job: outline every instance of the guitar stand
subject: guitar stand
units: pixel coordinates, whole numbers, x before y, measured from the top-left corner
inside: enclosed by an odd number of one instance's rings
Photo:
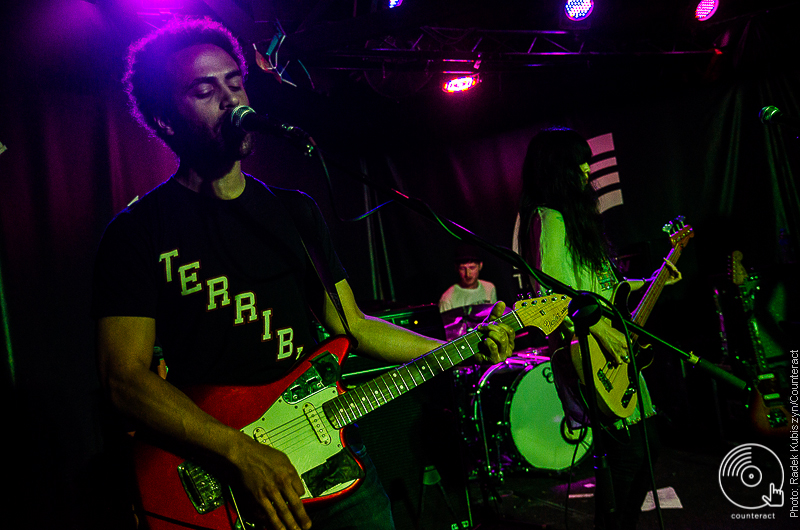
[[[602,314],[599,307],[591,295],[582,294],[572,300],[569,307],[570,317],[575,326],[575,332],[578,338],[581,355],[585,385],[589,396],[586,400],[588,407],[589,423],[594,428],[600,428],[596,389],[593,374],[592,362],[588,342],[589,328],[600,321]],[[616,504],[610,470],[600,436],[596,436],[592,438],[594,443],[593,458],[593,466],[595,470],[596,491],[599,495],[595,495],[596,509],[604,514],[610,514],[616,511]]]

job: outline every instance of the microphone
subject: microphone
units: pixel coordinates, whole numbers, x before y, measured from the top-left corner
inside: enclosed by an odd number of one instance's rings
[[[796,128],[800,128],[800,121],[796,118],[787,116],[776,107],[770,105],[762,108],[759,113],[759,117],[761,122],[766,125],[770,124],[785,125]]]
[[[310,135],[298,127],[277,121],[265,115],[259,115],[255,110],[245,105],[241,105],[234,108],[230,116],[229,125],[238,131],[266,133],[287,138],[293,140],[299,140],[305,144],[316,145]]]

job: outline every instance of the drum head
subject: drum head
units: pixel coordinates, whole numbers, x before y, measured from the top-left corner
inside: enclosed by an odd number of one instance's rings
[[[511,436],[518,452],[532,467],[558,471],[569,468],[573,461],[577,464],[585,455],[593,443],[591,429],[587,429],[584,437],[580,431],[571,432],[567,429],[562,407],[554,383],[550,361],[539,364],[522,374],[518,380],[507,404],[508,410],[507,414]]]

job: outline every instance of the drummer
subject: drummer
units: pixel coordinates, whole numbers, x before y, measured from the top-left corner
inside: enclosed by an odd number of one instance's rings
[[[439,309],[441,313],[447,340],[453,340],[469,332],[489,314],[492,306],[497,300],[496,289],[494,283],[478,278],[483,266],[483,262],[476,248],[468,245],[460,245],[456,250],[454,257],[454,265],[458,278],[458,283],[454,284],[444,292],[439,301]]]
[[[497,297],[495,285],[489,281],[478,279],[483,266],[483,262],[478,253],[476,248],[468,245],[460,245],[455,252],[454,263],[455,269],[458,276],[458,282],[454,284],[443,293],[439,301],[439,309],[441,313],[460,307],[488,304],[493,304],[497,301]]]

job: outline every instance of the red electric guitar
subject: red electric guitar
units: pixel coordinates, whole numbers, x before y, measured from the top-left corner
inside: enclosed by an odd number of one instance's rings
[[[482,337],[476,330],[431,351],[425,355],[346,392],[338,383],[340,368],[350,346],[349,338],[336,337],[325,342],[310,356],[298,364],[286,377],[272,384],[255,386],[206,386],[189,389],[186,393],[200,408],[222,422],[286,454],[297,470],[304,484],[303,502],[308,504],[343,497],[360,486],[363,473],[361,465],[346,445],[342,430],[363,416],[470,357],[477,351]],[[152,530],[197,528],[229,530],[259,528],[251,522],[246,509],[238,500],[234,489],[176,450],[144,442],[137,433],[134,454],[134,462],[141,503],[140,515]],[[557,328],[567,314],[570,298],[562,295],[549,296],[517,302],[514,309],[498,320],[516,331],[535,326],[547,335]]]
[[[750,417],[752,425],[761,434],[767,436],[789,435],[789,413],[785,404],[785,398],[781,395],[777,377],[768,366],[761,331],[754,313],[755,299],[759,278],[748,273],[742,263],[743,254],[739,250],[732,252],[729,271],[730,280],[738,289],[737,298],[741,304],[752,348],[754,362],[748,364],[753,373],[754,389],[750,406]]]
[[[634,376],[631,365],[626,363],[615,365],[608,360],[601,347],[593,337],[589,336],[588,340],[598,407],[602,413],[611,418],[627,418],[636,410],[637,396],[632,380]],[[655,278],[650,284],[635,310],[631,314],[631,321],[640,326],[644,326],[670,274],[665,264],[661,266]],[[675,264],[689,240],[694,235],[691,226],[685,224],[682,216],[663,226],[663,230],[669,234],[672,249],[665,259]],[[616,286],[612,297],[613,303],[624,315],[628,313],[627,303],[631,290],[628,282],[622,282]],[[574,366],[583,384],[585,382],[580,348],[576,340],[569,345],[569,352]],[[636,357],[639,370],[651,365],[653,357],[641,354]],[[645,347],[634,344],[634,352]],[[636,334],[631,334],[632,341],[636,341]],[[554,356],[567,349],[555,351]]]

